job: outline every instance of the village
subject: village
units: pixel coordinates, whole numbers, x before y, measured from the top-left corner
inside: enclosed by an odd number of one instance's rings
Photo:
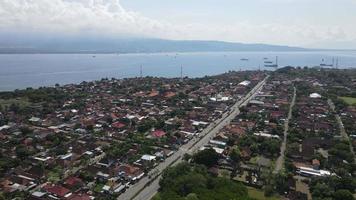
[[[110,79],[93,82],[87,82],[77,85],[56,86],[55,90],[57,96],[49,102],[35,102],[28,108],[24,108],[19,105],[10,105],[1,111],[2,126],[0,126],[2,171],[1,189],[3,192],[14,196],[23,195],[29,196],[33,199],[92,199],[96,197],[117,196],[143,177],[148,175],[151,169],[171,155],[183,144],[194,138],[199,137],[199,133],[213,121],[221,116],[231,105],[245,94],[264,77],[264,73],[242,72],[233,72],[217,76],[197,79],[187,79],[141,78],[120,80]],[[22,93],[15,98],[31,98]],[[37,95],[40,91],[28,95]]]
[[[219,157],[218,161],[208,168],[210,175],[218,177],[228,177],[247,186],[249,191],[259,191],[265,196],[280,199],[297,200],[328,197],[321,191],[344,189],[355,191],[355,160],[356,134],[355,129],[356,107],[352,104],[348,105],[337,97],[356,90],[356,78],[340,83],[333,79],[325,79],[314,74],[315,69],[287,69],[275,72],[249,71],[227,73],[215,76],[199,78],[155,78],[151,77],[124,79],[103,79],[99,81],[61,86],[57,85],[53,88],[32,89],[2,94],[1,98],[18,102],[1,108],[0,119],[1,157],[1,192],[11,198],[21,196],[32,200],[53,199],[84,200],[91,199],[117,199],[130,188],[138,187],[140,180],[144,178],[153,180],[160,177],[155,168],[175,154],[181,147],[189,142],[198,143],[202,138],[206,137],[203,133],[226,113],[231,113],[236,102],[242,100],[252,89],[266,78],[267,80],[257,92],[240,108],[238,113],[203,145],[197,151],[214,150]],[[193,152],[187,151],[184,160],[191,161]],[[326,73],[339,73],[332,71]]]

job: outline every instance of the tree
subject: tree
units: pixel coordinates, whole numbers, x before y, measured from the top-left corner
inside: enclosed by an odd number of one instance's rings
[[[238,147],[236,146],[234,146],[231,151],[229,156],[232,161],[233,166],[233,170],[231,174],[231,179],[233,179],[236,175],[239,164],[241,157],[241,153]]]
[[[30,127],[24,126],[20,128],[21,133],[25,136],[27,136],[29,134],[33,133],[32,129],[28,128]]]
[[[206,149],[197,153],[198,154],[193,155],[193,160],[195,163],[204,165],[209,168],[217,164],[219,158],[219,154],[216,153],[215,150],[211,149]]]
[[[288,186],[287,181],[288,178],[286,174],[281,172],[277,174],[276,174],[274,178],[275,179],[275,183],[276,189],[280,194],[282,194],[288,190]]]
[[[30,154],[30,153],[24,145],[18,145],[16,149],[16,154],[18,158],[23,159],[27,158]]]
[[[324,183],[320,183],[318,182],[315,186],[311,188],[312,190],[312,195],[314,200],[314,198],[319,199],[326,199],[331,197],[332,196],[332,192],[333,190],[328,185]]]
[[[196,196],[198,195],[194,193],[190,193],[190,195],[189,193],[185,199],[188,200],[199,200],[198,196]]]
[[[352,193],[348,190],[340,189],[342,190],[337,190],[333,195],[333,199],[336,200],[355,200],[355,198],[354,198]]]
[[[213,177],[207,173],[206,167],[202,165],[188,164],[190,163],[183,162],[174,167],[169,168],[164,171],[162,177],[160,181],[160,192],[152,199],[157,200],[195,200],[199,199],[204,200],[245,200],[249,199],[248,196],[247,189],[240,183],[235,182],[228,179],[224,178]]]
[[[274,189],[272,185],[266,185],[264,188],[264,196],[269,197],[273,195],[274,191]]]
[[[0,200],[5,200],[5,195],[4,197],[3,193],[0,193]]]

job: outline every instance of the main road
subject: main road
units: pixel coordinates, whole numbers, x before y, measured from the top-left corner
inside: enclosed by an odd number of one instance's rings
[[[224,126],[228,124],[240,113],[239,108],[244,106],[260,92],[269,77],[268,75],[267,77],[256,85],[251,91],[232,106],[229,111],[225,112],[220,118],[213,122],[206,128],[200,133],[203,137],[191,139],[187,144],[180,147],[178,151],[174,153],[171,157],[168,157],[165,161],[161,163],[152,170],[156,175],[150,178],[146,176],[139,181],[139,182],[127,189],[127,191],[118,197],[118,200],[148,200],[152,198],[157,192],[159,188],[159,180],[164,169],[177,163],[181,162],[184,154],[188,153],[192,153],[198,150],[203,146],[209,143],[209,140],[219,132]]]

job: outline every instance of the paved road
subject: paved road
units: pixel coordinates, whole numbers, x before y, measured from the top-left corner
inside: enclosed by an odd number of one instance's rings
[[[262,88],[269,76],[262,81],[258,84],[244,97],[231,107],[231,111],[224,113],[221,118],[212,123],[205,129],[200,133],[203,137],[190,140],[187,144],[183,145],[178,151],[161,163],[154,169],[151,171],[156,171],[159,175],[151,180],[146,176],[137,183],[129,188],[127,191],[118,197],[118,200],[148,200],[152,198],[157,192],[159,188],[159,179],[161,178],[160,174],[162,173],[164,169],[181,161],[184,154],[187,153],[191,153],[197,151],[201,147],[207,144],[211,138],[215,135],[226,125],[240,113],[239,108],[247,104]]]
[[[345,129],[342,121],[340,115],[339,117],[339,113],[338,115],[335,110],[335,106],[331,99],[328,99],[328,103],[330,107],[335,113],[335,117],[338,123],[340,131],[341,136],[349,142],[349,145],[350,151],[353,155],[354,159],[355,164],[356,162],[356,158],[354,150],[352,144],[348,135]]]
[[[281,146],[280,152],[280,156],[278,158],[276,162],[274,173],[278,173],[283,167],[285,157],[285,153],[287,141],[287,139],[289,128],[289,122],[292,117],[292,111],[295,104],[296,96],[296,89],[294,86],[294,89],[292,101],[289,108],[288,116],[284,124],[284,135],[283,140]]]

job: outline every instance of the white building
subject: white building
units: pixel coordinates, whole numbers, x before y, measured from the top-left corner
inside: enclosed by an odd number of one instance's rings
[[[321,98],[321,95],[317,93],[313,93],[308,96],[311,98]]]

